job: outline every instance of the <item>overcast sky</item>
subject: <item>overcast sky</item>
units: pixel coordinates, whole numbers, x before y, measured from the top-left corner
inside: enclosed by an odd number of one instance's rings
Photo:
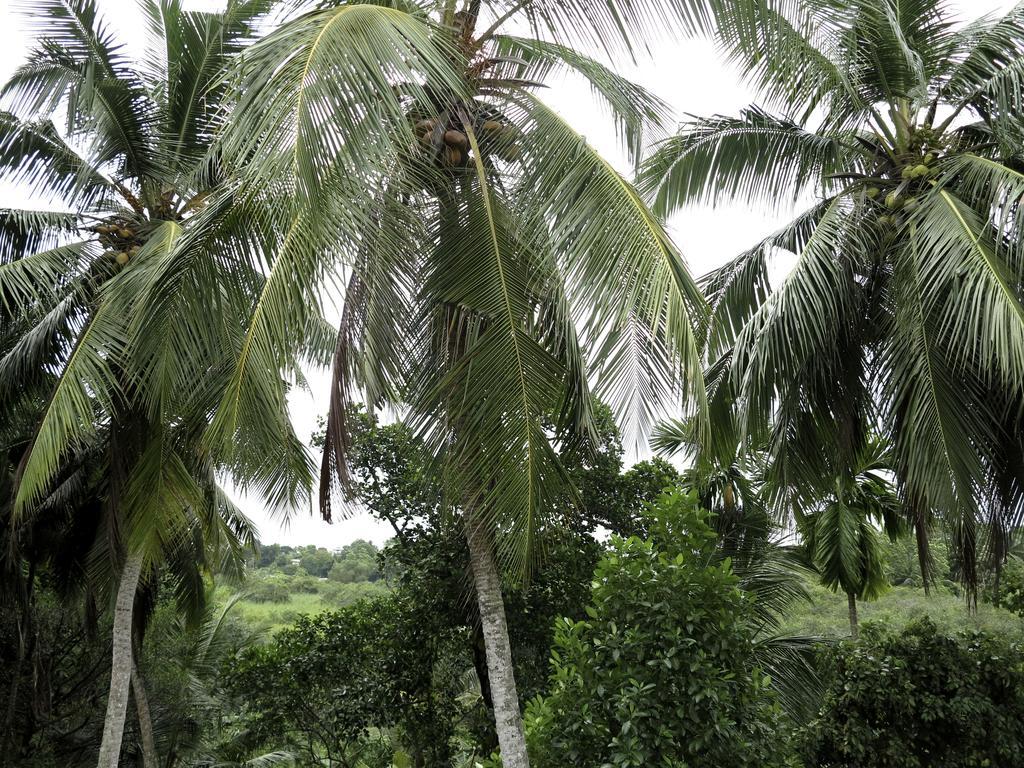
[[[741,81],[737,73],[726,66],[712,44],[701,40],[653,41],[651,58],[619,70],[670,103],[678,118],[690,115],[732,114],[755,101],[753,94]],[[669,223],[669,230],[695,275],[706,272],[752,244],[791,217],[793,207],[783,200],[777,209],[751,209],[734,205],[695,207],[677,214]],[[390,529],[363,514],[328,526],[311,510],[296,511],[285,525],[251,500],[239,499],[244,509],[259,525],[262,541],[295,544],[315,543],[332,549],[356,538],[368,538],[379,544],[388,538]],[[614,131],[584,85],[570,78],[555,83],[542,95],[623,170],[627,170],[625,157],[616,145]],[[24,61],[33,41],[25,31],[23,15],[33,7],[31,0],[0,0],[0,82]],[[144,45],[143,20],[134,0],[97,0],[101,10],[134,54]],[[326,412],[327,375],[310,375],[312,393],[298,395],[293,402],[293,416],[300,436],[312,434],[318,416]],[[965,19],[1008,9],[1013,2],[994,0],[957,0],[951,3]],[[196,0],[185,5],[197,9],[215,9],[223,5],[215,0]],[[18,203],[12,191],[0,188],[0,206]]]

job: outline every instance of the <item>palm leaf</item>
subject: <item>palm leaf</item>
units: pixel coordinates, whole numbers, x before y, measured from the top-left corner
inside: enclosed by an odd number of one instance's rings
[[[832,192],[838,183],[828,180],[831,173],[860,170],[856,157],[860,152],[849,145],[853,137],[822,135],[808,130],[791,121],[772,116],[755,107],[749,107],[737,118],[721,116],[693,121],[683,126],[679,134],[661,143],[645,164],[640,186],[654,196],[654,210],[664,216],[686,204],[697,203],[714,204],[724,199],[777,203],[790,199],[795,200],[808,191]]]
[[[565,280],[568,297],[581,328],[582,345],[605,355],[604,364],[597,367],[598,395],[618,393],[611,403],[621,411],[627,411],[637,434],[647,431],[670,401],[686,393],[699,414],[706,414],[706,402],[695,330],[703,326],[706,307],[698,289],[688,273],[680,255],[653,214],[647,209],[636,190],[552,110],[529,94],[522,102],[533,128],[524,136],[525,159],[522,183],[542,217],[552,222],[551,246]],[[623,398],[631,384],[646,380],[651,398]]]

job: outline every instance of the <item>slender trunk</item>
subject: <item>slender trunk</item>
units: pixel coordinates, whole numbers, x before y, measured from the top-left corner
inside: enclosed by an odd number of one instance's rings
[[[848,603],[849,619],[852,639],[857,641],[859,633],[858,621],[857,604],[856,596],[852,593],[848,593]]]
[[[471,566],[477,595],[487,661],[488,678],[503,768],[529,768],[529,763],[514,674],[499,572],[496,565],[492,544],[483,524],[473,517],[471,510],[463,510],[467,513],[466,527]]]
[[[143,764],[144,768],[158,768],[158,761],[153,730],[152,720],[143,679],[140,674],[137,665],[133,658],[131,668],[131,682],[132,694],[135,702],[142,749]]]
[[[131,556],[124,565],[116,599],[112,635],[112,661],[110,686],[102,740],[99,753],[98,768],[118,768],[126,716],[132,668],[132,641],[134,600],[141,573],[142,561],[141,556]]]

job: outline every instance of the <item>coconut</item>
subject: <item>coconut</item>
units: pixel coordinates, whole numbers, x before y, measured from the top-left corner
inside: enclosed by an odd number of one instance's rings
[[[930,165],[936,161],[936,155],[932,152],[928,152],[923,159],[923,164]]]
[[[903,210],[908,211],[912,211],[918,207],[918,202],[916,198],[911,197],[905,201],[903,206]]]
[[[132,230],[125,228],[121,228],[117,233],[120,238],[124,239],[128,239],[132,238],[134,234]]]
[[[875,199],[880,193],[880,189],[877,187],[871,187],[866,190],[866,194],[869,199]]]
[[[130,258],[128,253],[121,251],[116,253],[115,259],[118,265],[124,266],[128,263]]]
[[[503,125],[499,121],[493,120],[487,120],[482,123],[481,127],[481,131],[490,134],[495,134],[503,130]]]
[[[909,166],[905,166],[902,168],[901,177],[904,179],[911,179],[914,175],[914,171],[913,167]]]
[[[415,132],[420,135],[431,132],[436,125],[436,121],[432,119],[419,120],[415,125]]]
[[[450,167],[458,166],[462,164],[463,156],[462,151],[456,147],[446,146],[443,152],[443,162],[445,166]]]
[[[885,205],[891,209],[896,209],[902,206],[902,200],[897,192],[893,191],[888,194],[885,199]]]
[[[913,175],[917,178],[929,175],[931,169],[926,165],[922,163],[914,166],[913,171]]]
[[[443,137],[444,141],[449,147],[453,147],[463,151],[468,147],[469,143],[467,136],[461,131],[450,129],[445,132]]]

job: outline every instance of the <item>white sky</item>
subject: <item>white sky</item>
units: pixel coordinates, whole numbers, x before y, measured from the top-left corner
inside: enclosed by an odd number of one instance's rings
[[[693,115],[732,114],[756,100],[735,71],[727,68],[711,43],[701,40],[652,41],[652,58],[619,70],[668,102],[678,117]],[[793,208],[784,200],[777,210],[753,209],[738,205],[700,206],[678,213],[669,223],[669,231],[685,256],[694,275],[703,274],[749,246],[793,216]],[[314,510],[297,510],[285,527],[253,500],[239,499],[243,508],[259,525],[262,541],[295,544],[314,543],[334,549],[358,538],[368,538],[379,544],[390,537],[390,529],[364,514],[330,525],[324,524]],[[570,79],[554,83],[542,96],[565,115],[568,120],[623,170],[627,170],[626,158],[616,145],[614,130],[581,82]],[[24,13],[32,8],[31,0],[0,0],[0,81],[5,81],[15,68],[23,62],[33,42],[25,30]],[[97,0],[101,11],[133,53],[139,53],[144,41],[144,25],[141,13],[133,0]],[[310,374],[311,394],[297,394],[292,403],[293,416],[300,437],[313,433],[318,415],[326,413],[328,375]],[[1008,0],[954,0],[951,4],[965,20],[993,12],[1005,12],[1013,3]],[[223,5],[216,0],[195,0],[185,5],[197,9],[214,9]],[[9,190],[0,190],[0,205],[17,205]]]

